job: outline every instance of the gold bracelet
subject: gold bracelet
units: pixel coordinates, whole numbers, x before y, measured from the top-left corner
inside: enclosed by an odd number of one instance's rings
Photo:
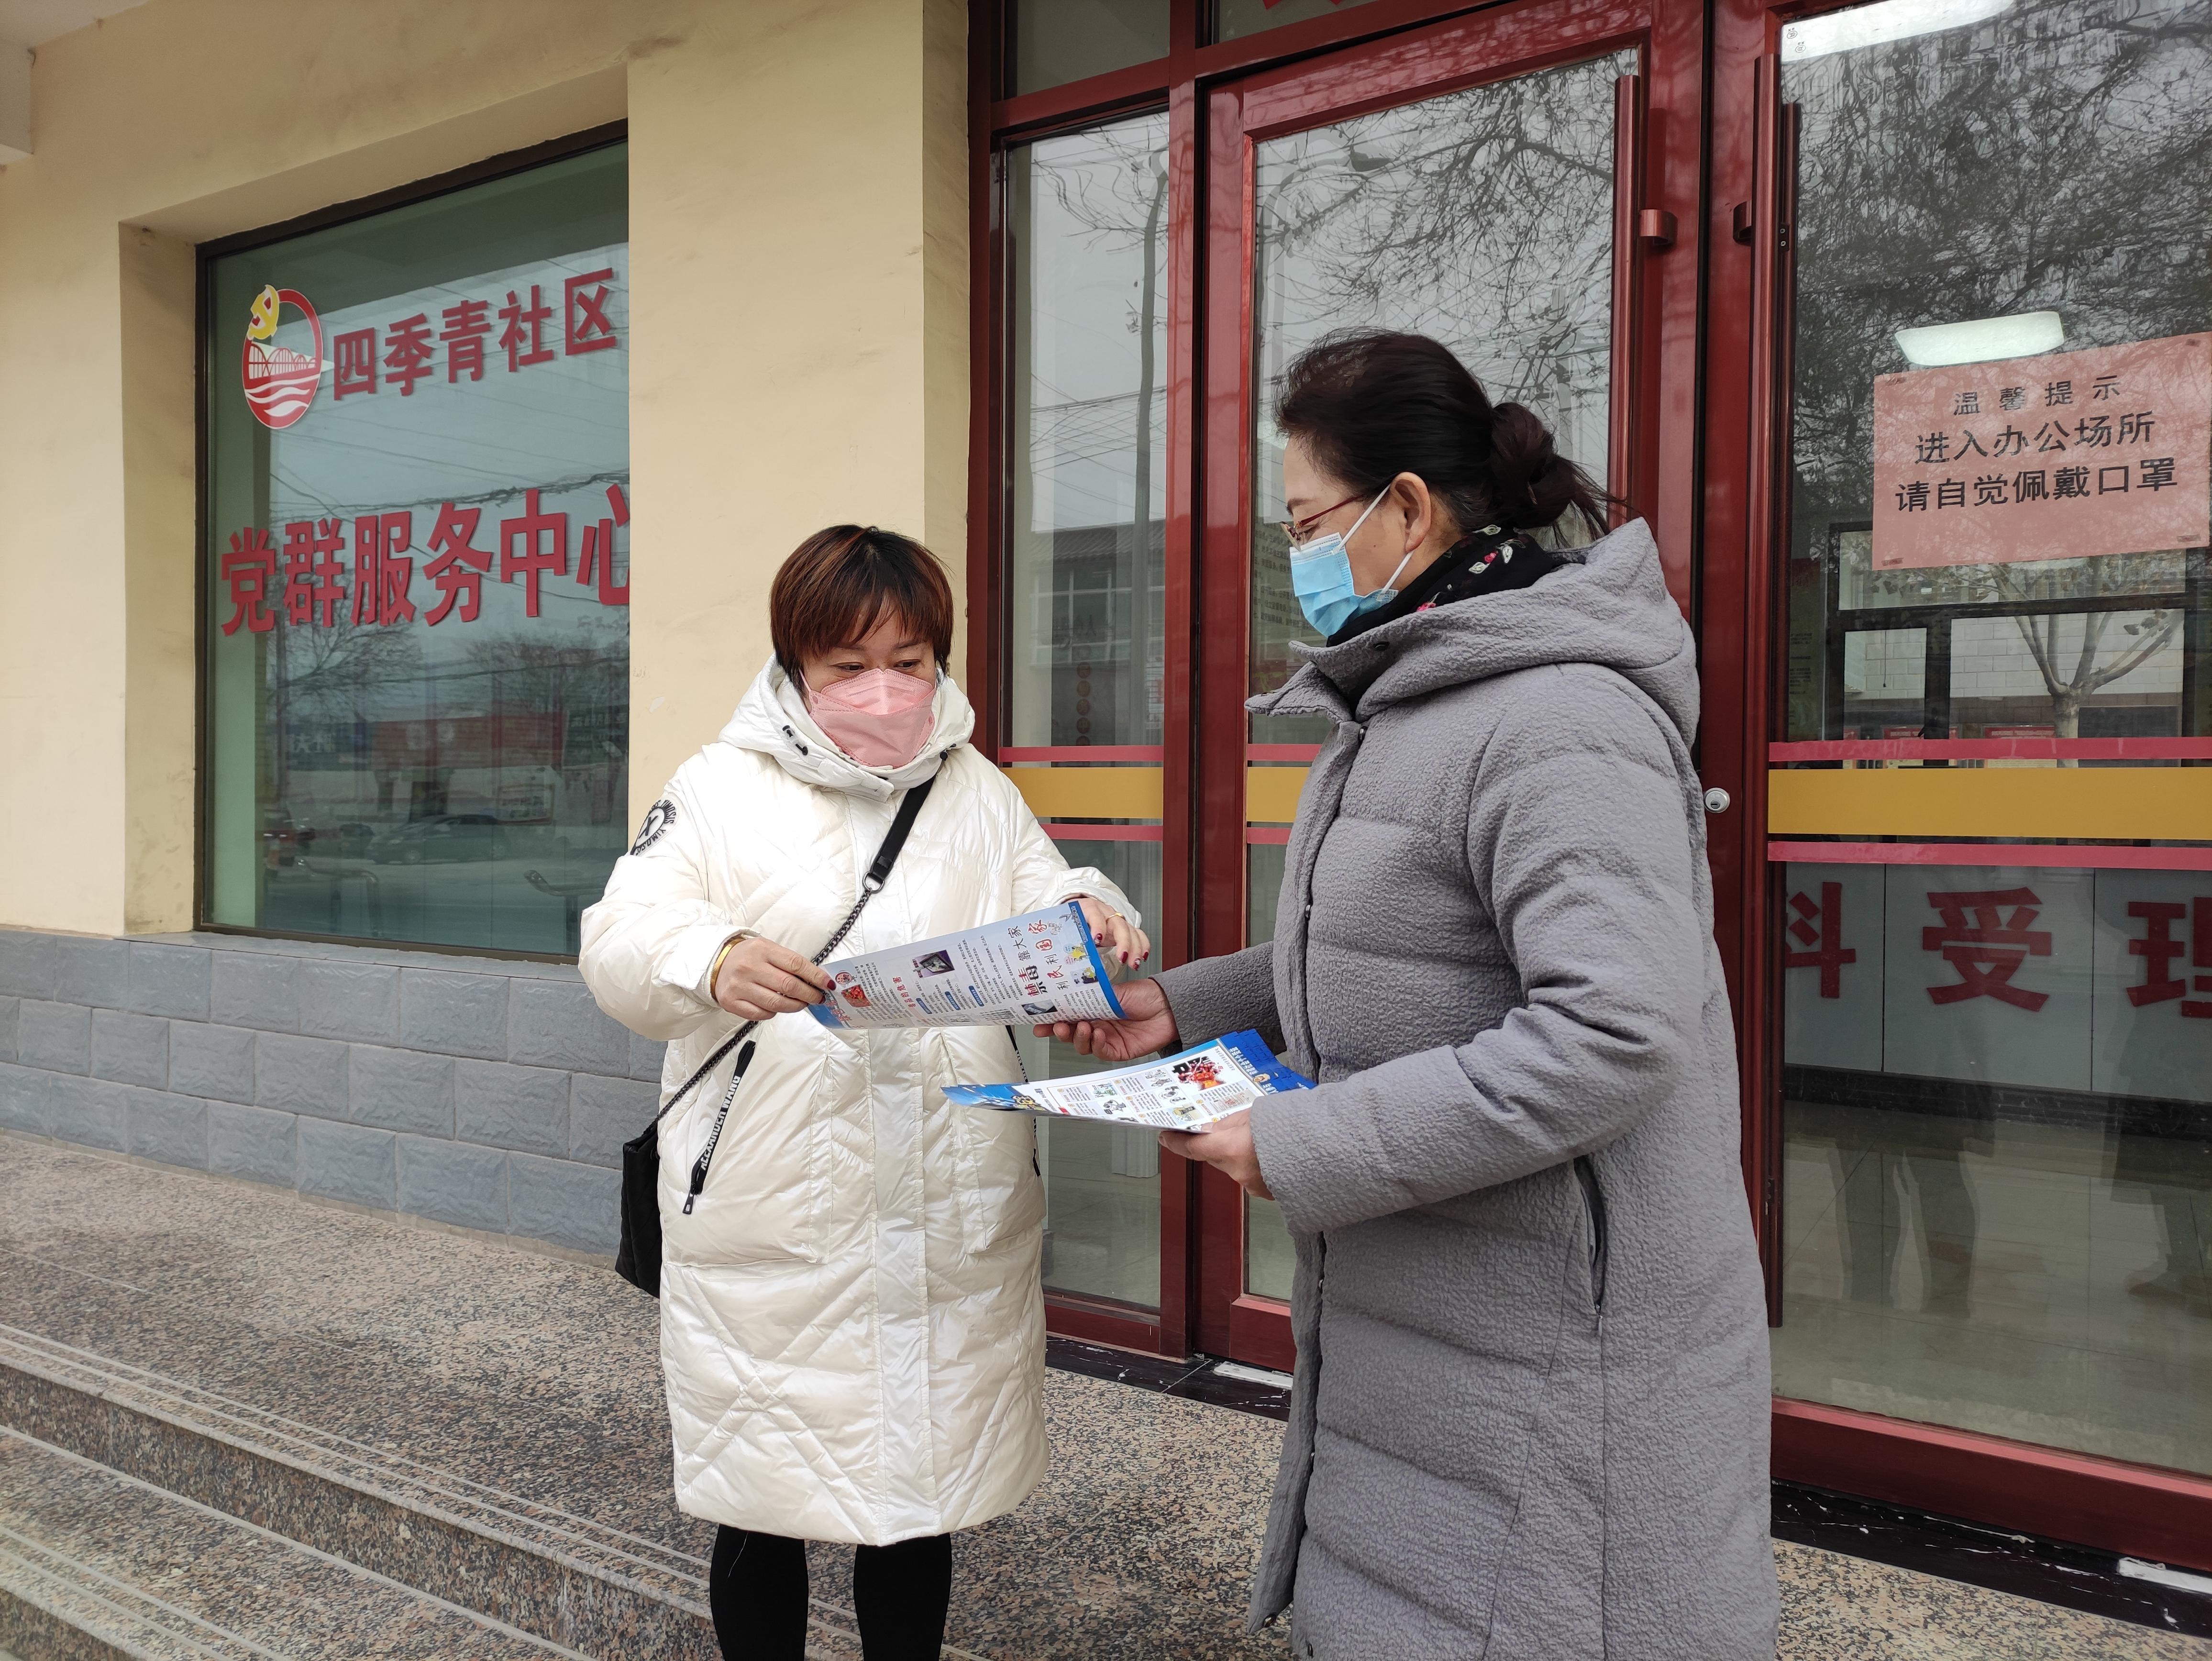
[[[743,934],[734,934],[724,943],[713,961],[708,977],[709,998],[714,997],[720,968],[731,950],[746,936]]]

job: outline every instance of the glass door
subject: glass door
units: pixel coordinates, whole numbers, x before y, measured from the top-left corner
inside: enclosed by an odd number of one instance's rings
[[[2206,1475],[2212,1471],[2212,678],[2208,678],[2208,428],[2212,428],[2211,5],[2202,0],[2007,0],[1949,9],[1881,0],[1783,26],[1768,74],[1779,100],[1775,161],[1792,234],[1778,280],[1785,431],[1772,554],[1780,582],[1767,854],[1774,875],[1767,936],[1779,985],[1779,1292],[1774,1387],[1785,1398]],[[1987,163],[1966,176],[1926,167],[1968,136]]]
[[[1210,954],[1270,940],[1291,819],[1308,766],[1326,733],[1314,720],[1248,716],[1243,700],[1280,685],[1298,666],[1292,646],[1316,641],[1290,591],[1280,515],[1282,441],[1273,406],[1288,362],[1331,330],[1367,326],[1427,333],[1454,349],[1497,399],[1526,403],[1552,426],[1563,452],[1632,498],[1642,435],[1633,398],[1644,252],[1665,246],[1660,215],[1640,239],[1646,39],[1634,11],[1556,13],[1534,9],[1456,23],[1223,88],[1212,99],[1202,618],[1200,660],[1199,950]],[[1292,1251],[1279,1211],[1207,1171],[1200,1178],[1198,1347],[1286,1367]]]
[[[1006,566],[1005,652],[998,757],[1071,863],[1100,868],[1134,900],[1156,941],[1168,946],[1175,931],[1163,922],[1163,735],[1169,701],[1167,605],[1169,125],[1165,111],[1148,111],[1008,146],[1001,156],[1006,379],[1001,545]],[[1043,1279],[1062,1318],[1090,1317],[1089,1335],[1147,1342],[1161,1320],[1164,1183],[1153,1133],[1079,1121],[1040,1122],[1037,1159],[1048,1196]],[[1103,1065],[1022,1032],[1017,1036],[1030,1078],[1062,1077]]]

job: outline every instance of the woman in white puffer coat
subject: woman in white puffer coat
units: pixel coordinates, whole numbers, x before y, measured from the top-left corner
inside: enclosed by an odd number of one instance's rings
[[[953,624],[953,596],[934,557],[907,538],[842,526],[811,537],[780,570],[771,593],[772,658],[718,738],[681,767],[583,922],[581,970],[602,1008],[640,1034],[668,1041],[663,1092],[684,1081],[744,1019],[761,1019],[755,1053],[692,1213],[684,1201],[734,1062],[725,1062],[661,1123],[662,1349],[680,1509],[719,1524],[709,1597],[725,1656],[796,1660],[803,1653],[808,1598],[804,1539],[857,1542],[854,1600],[868,1661],[939,1654],[951,1579],[950,1534],[1012,1510],[1044,1474],[1042,1196],[1029,1118],[949,1107],[944,1085],[1019,1079],[1021,1065],[1004,1028],[834,1031],[805,1013],[828,983],[810,961],[849,912],[906,791],[935,780],[890,875],[838,949],[840,956],[878,950],[1078,898],[1108,955],[1132,964],[1149,952],[1128,899],[1097,869],[1068,867],[1008,779],[969,745],[974,711],[942,666]]]

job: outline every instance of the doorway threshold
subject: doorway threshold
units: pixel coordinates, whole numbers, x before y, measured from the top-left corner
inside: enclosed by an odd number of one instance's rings
[[[1204,1402],[1280,1421],[1288,1420],[1290,1376],[1248,1365],[1204,1355],[1182,1359],[1151,1355],[1053,1335],[1048,1338],[1048,1366],[1060,1371],[1122,1384],[1154,1393]]]

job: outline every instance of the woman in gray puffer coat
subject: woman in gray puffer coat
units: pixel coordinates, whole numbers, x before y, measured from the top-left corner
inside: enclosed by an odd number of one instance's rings
[[[1250,1613],[1256,1625],[1291,1603],[1294,1651],[1321,1661],[1487,1658],[1492,1661],[1771,1661],[1778,1620],[1767,1482],[1769,1373],[1761,1283],[1741,1177],[1732,1022],[1712,931],[1701,785],[1691,761],[1699,701],[1693,646],[1640,520],[1574,554],[1549,553],[1524,534],[1577,508],[1595,524],[1598,497],[1528,410],[1490,402],[1447,350],[1421,337],[1361,332],[1324,340],[1291,368],[1281,407],[1294,587],[1328,643],[1254,710],[1333,722],[1298,806],[1273,942],[1124,988],[1127,1021],[1060,1033],[1110,1059],[1256,1026],[1320,1087],[1275,1097],[1206,1132],[1164,1140],[1279,1202],[1297,1246],[1293,1412]]]

